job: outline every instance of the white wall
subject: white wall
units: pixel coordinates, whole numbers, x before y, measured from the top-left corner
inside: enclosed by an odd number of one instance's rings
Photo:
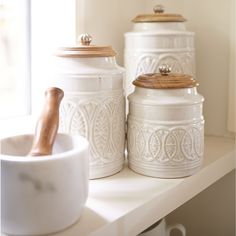
[[[123,64],[124,32],[125,32],[130,30],[132,26],[131,19],[144,9],[145,5],[145,1],[143,0],[91,0],[78,0],[78,34],[84,33],[88,33],[92,35],[93,39],[93,43],[97,44],[108,45],[112,45],[117,52],[117,60],[119,64]]]
[[[204,4],[191,0],[193,1],[185,1],[184,15],[189,19],[188,28],[196,32],[196,47],[197,77],[200,83],[199,91],[205,96],[206,100],[204,110],[204,114],[206,118],[206,132],[210,134],[221,135],[225,135],[227,128],[228,91],[229,71],[229,63],[230,23],[230,1],[222,0],[210,0],[204,1]]]
[[[203,2],[195,0],[180,0],[176,1],[166,0],[160,0],[158,3],[164,4],[168,12],[179,13],[188,19],[187,26],[188,30],[196,32],[196,48],[197,78],[200,83],[199,92],[203,94],[206,100],[204,106],[204,114],[206,121],[206,134],[222,136],[228,135],[227,128],[228,100],[229,66],[230,50],[230,14],[235,14],[235,11],[230,11],[230,5],[233,0],[207,0]],[[82,16],[83,20],[78,17],[78,33],[85,31],[93,35],[95,43],[104,44],[111,44],[118,52],[117,60],[121,65],[123,62],[124,39],[123,34],[131,29],[132,25],[131,20],[139,13],[143,13],[152,12],[152,8],[157,2],[156,0],[112,0],[78,0],[78,3],[82,4],[85,11]],[[79,4],[77,12],[81,12],[81,8]]]

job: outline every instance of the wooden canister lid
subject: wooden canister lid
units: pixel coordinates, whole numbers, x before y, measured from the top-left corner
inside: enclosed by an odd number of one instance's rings
[[[173,89],[190,88],[198,86],[198,84],[190,75],[182,74],[177,74],[171,73],[171,68],[167,65],[163,65],[159,67],[159,69],[160,73],[146,74],[141,75],[134,81],[133,82],[134,85],[138,87],[154,89]]]
[[[81,58],[100,57],[112,57],[116,55],[116,53],[111,46],[101,46],[91,45],[92,37],[88,34],[83,34],[79,36],[80,43],[78,45],[69,47],[62,47],[57,50],[56,55],[60,57],[77,58]]]
[[[183,22],[187,20],[181,15],[180,14],[164,13],[164,7],[161,5],[157,5],[153,8],[154,14],[141,14],[135,17],[132,21],[136,23],[153,22]]]

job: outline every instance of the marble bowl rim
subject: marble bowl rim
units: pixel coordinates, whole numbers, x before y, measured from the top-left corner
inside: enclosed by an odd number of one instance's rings
[[[67,138],[71,138],[77,142],[75,143],[79,143],[79,145],[67,151],[50,155],[40,156],[35,157],[27,156],[22,156],[10,155],[2,154],[0,153],[0,161],[19,162],[19,163],[26,162],[36,162],[55,161],[61,159],[69,158],[74,156],[79,155],[89,148],[89,143],[87,139],[80,135],[74,135],[63,133],[58,133],[57,136],[63,136]],[[1,141],[14,138],[27,137],[25,136],[32,137],[33,137],[33,134],[29,133],[23,133],[25,134],[20,134],[12,136],[8,136],[0,139],[0,150],[1,152]]]

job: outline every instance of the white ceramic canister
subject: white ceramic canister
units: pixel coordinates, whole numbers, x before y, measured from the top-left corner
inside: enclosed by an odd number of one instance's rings
[[[133,83],[136,87],[134,93],[128,96],[129,103],[128,126],[128,153],[129,167],[136,172],[144,175],[163,178],[175,178],[188,176],[194,174],[200,167],[203,159],[204,141],[204,119],[202,114],[202,110],[204,98],[196,90],[197,82],[190,76],[183,74],[171,74],[169,66],[163,66],[159,68],[161,73],[140,75]]]
[[[195,56],[194,37],[194,33],[187,31],[184,23],[186,20],[180,14],[168,14],[164,12],[164,7],[160,5],[154,7],[154,14],[145,14],[139,15],[133,19],[134,25],[132,31],[125,34],[125,57],[126,79],[125,84],[126,94],[128,95],[134,91],[134,87],[131,82],[139,75],[149,73],[158,73],[158,67],[163,64],[167,64],[171,66],[173,73],[182,73],[191,75],[195,78]]]
[[[67,132],[71,134],[79,134],[85,137],[89,140],[91,149],[90,170],[90,179],[100,178],[112,175],[118,172],[122,169],[124,162],[125,136],[125,99],[123,87],[123,83],[124,69],[117,65],[115,58],[115,51],[109,46],[99,46],[91,45],[91,36],[85,34],[80,37],[81,42],[78,46],[60,48],[57,53],[56,66],[56,71],[54,79],[56,86],[62,88],[65,93],[60,112],[60,124],[59,128],[61,132]]]

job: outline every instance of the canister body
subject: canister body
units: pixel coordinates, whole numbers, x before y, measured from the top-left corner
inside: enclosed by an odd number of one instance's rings
[[[116,65],[115,58],[111,57],[101,57],[99,58],[76,58],[71,59],[65,58],[59,58],[59,63],[57,67],[61,69],[56,76],[56,83],[60,88],[64,89],[65,95],[61,105],[60,116],[60,131],[73,134],[79,134],[85,137],[89,140],[91,150],[90,167],[90,179],[105,177],[117,173],[122,169],[124,162],[125,128],[125,98],[123,88],[123,75],[124,69]]]
[[[204,139],[204,120],[202,114],[203,97],[198,94],[196,88],[172,89],[148,89],[136,87],[134,93],[128,96],[129,103],[128,126],[128,153],[129,167],[136,172],[148,176],[164,178],[175,178],[188,176],[194,174],[200,167],[203,159]]]
[[[132,31],[125,34],[125,54],[124,61],[125,59],[126,76],[125,87],[127,95],[134,91],[134,87],[131,82],[139,75],[149,73],[157,73],[160,65],[167,64],[172,68],[172,73],[182,73],[191,75],[195,78],[195,56],[194,37],[194,33],[186,30],[183,22],[147,22],[143,23],[135,23]]]

